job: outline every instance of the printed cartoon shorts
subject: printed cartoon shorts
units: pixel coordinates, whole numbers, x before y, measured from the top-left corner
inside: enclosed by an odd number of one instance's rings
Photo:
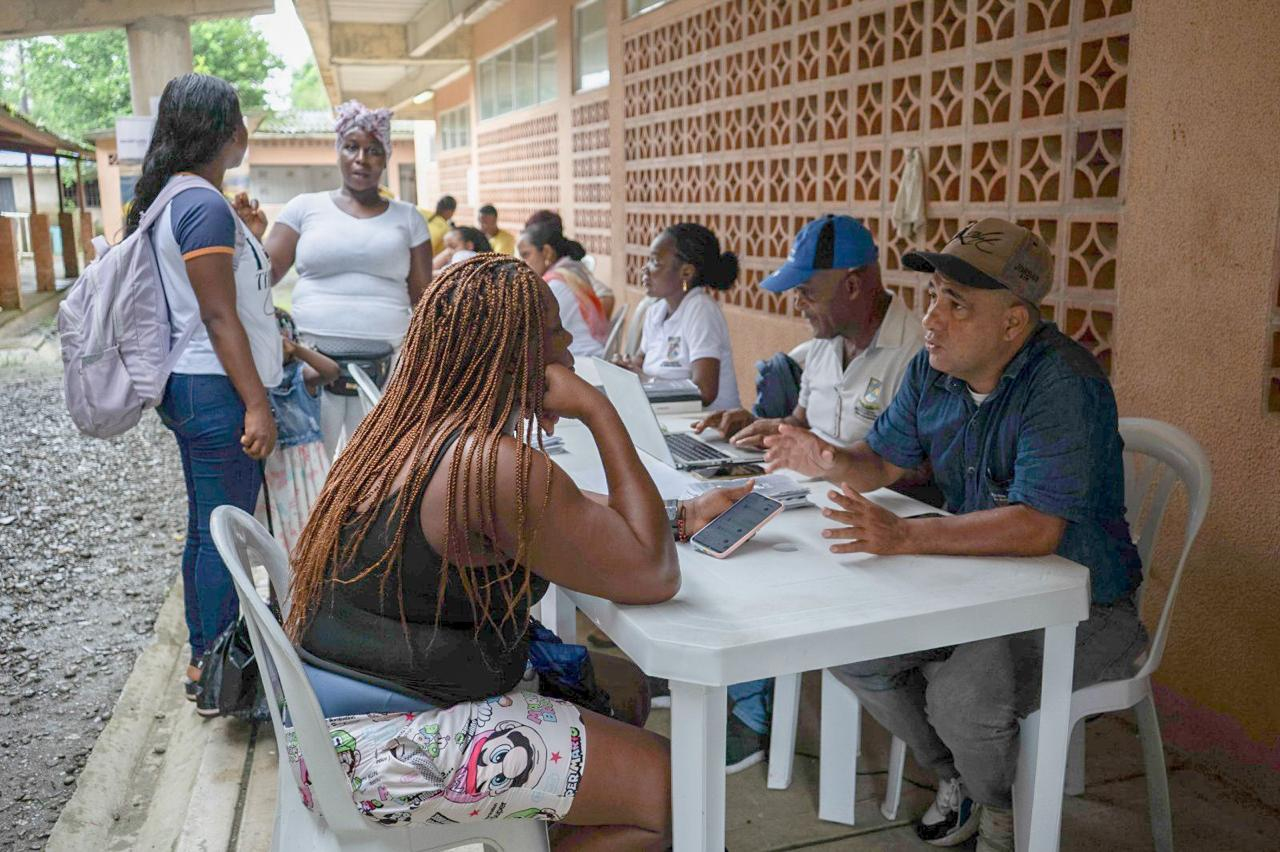
[[[502,696],[419,713],[370,714],[327,718],[335,751],[350,780],[357,809],[384,825],[414,820],[447,823],[506,818],[563,819],[570,810],[582,776],[586,754],[586,734],[579,710],[573,704],[520,689]],[[304,802],[311,808],[311,795],[292,729],[288,733],[289,755]]]

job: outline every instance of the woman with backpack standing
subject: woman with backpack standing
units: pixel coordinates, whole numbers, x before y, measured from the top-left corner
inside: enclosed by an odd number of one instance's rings
[[[162,92],[151,139],[126,222],[126,235],[136,230],[145,211],[176,174],[196,175],[208,183],[176,194],[152,226],[152,242],[169,309],[173,342],[192,324],[195,329],[176,362],[157,412],[175,436],[180,450],[188,496],[188,526],[182,563],[186,617],[192,653],[187,673],[187,699],[198,697],[201,658],[220,632],[238,617],[238,604],[231,578],[210,537],[209,520],[213,508],[227,503],[252,513],[262,484],[261,464],[276,443],[276,427],[266,390],[282,379],[282,346],[272,303],[270,269],[264,248],[241,222],[219,189],[226,171],[241,164],[249,140],[234,87],[217,77],[191,73],[172,79]]]

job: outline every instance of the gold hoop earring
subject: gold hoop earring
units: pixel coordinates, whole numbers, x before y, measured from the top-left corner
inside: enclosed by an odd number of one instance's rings
[[[690,288],[689,280],[682,281],[682,288],[684,293],[688,292]]]

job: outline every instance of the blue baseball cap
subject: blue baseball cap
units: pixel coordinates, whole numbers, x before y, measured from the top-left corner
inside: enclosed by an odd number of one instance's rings
[[[759,286],[772,292],[784,292],[807,282],[816,271],[832,269],[855,269],[874,262],[878,259],[878,249],[871,233],[860,221],[850,216],[828,214],[805,225],[796,237],[786,261],[781,268],[763,280]]]

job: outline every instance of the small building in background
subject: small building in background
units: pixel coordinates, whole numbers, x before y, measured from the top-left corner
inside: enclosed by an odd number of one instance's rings
[[[223,188],[228,191],[245,190],[259,202],[272,222],[286,203],[298,194],[337,188],[340,184],[332,114],[328,110],[276,112],[248,119],[251,130],[248,150],[241,168],[229,173]],[[91,135],[96,150],[101,190],[101,215],[104,233],[113,241],[122,236],[123,206],[131,196],[140,168],[139,164],[121,164],[117,158],[115,131],[111,130]],[[392,121],[392,146],[384,181],[392,196],[416,204],[413,128],[411,121]]]

